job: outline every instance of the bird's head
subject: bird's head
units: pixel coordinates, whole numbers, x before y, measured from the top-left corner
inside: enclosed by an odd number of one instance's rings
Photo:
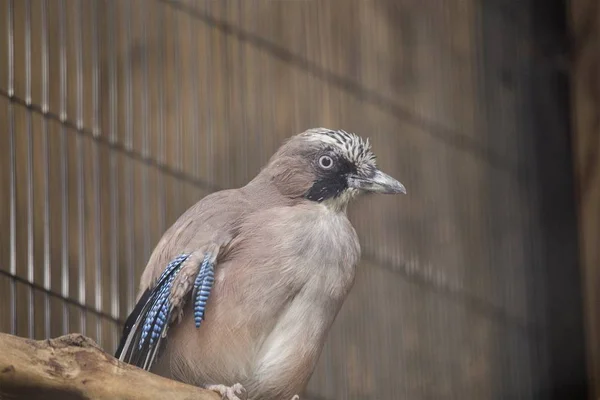
[[[293,198],[304,198],[337,209],[344,209],[350,200],[360,193],[366,192],[388,194],[406,193],[405,187],[395,179],[379,170],[376,165],[376,158],[370,147],[369,142],[352,133],[348,133],[342,130],[334,130],[323,128],[313,128],[292,137],[275,153],[264,170],[283,195]]]

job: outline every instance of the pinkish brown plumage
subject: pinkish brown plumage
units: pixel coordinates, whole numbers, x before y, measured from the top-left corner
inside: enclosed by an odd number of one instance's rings
[[[243,188],[220,191],[205,197],[185,212],[164,235],[155,249],[141,278],[138,304],[128,320],[117,356],[123,360],[150,370],[160,375],[219,391],[226,398],[234,400],[240,383],[250,399],[286,400],[303,391],[313,371],[330,328],[353,283],[355,268],[361,255],[357,235],[346,216],[346,206],[351,199],[362,191],[385,193],[406,193],[402,185],[376,168],[374,156],[367,142],[352,134],[317,127],[294,136],[280,148],[257,176]],[[171,262],[183,253],[187,258],[178,265]]]

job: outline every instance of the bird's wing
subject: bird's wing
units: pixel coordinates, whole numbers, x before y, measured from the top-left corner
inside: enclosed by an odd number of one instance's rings
[[[163,271],[157,279],[147,278],[146,289],[126,321],[121,340],[115,356],[121,360],[147,370],[152,367],[169,327],[182,312],[185,303],[191,299],[193,304],[195,326],[199,327],[203,320],[206,306],[214,280],[214,270],[218,259],[233,237],[232,231],[240,217],[247,208],[243,198],[220,192],[202,200],[181,216],[177,222],[166,232],[149,262],[144,275],[148,276]],[[165,252],[172,255],[164,256]]]
[[[182,254],[171,261],[152,289],[147,289],[128,318],[116,356],[121,360],[147,370],[151,367],[158,353],[162,341],[165,336],[170,325],[181,314],[183,306],[187,300],[192,299],[194,307],[194,319],[196,327],[199,327],[204,318],[205,309],[214,281],[214,271],[216,254],[211,252],[205,252],[200,260],[200,253]],[[188,278],[195,274],[193,279]]]

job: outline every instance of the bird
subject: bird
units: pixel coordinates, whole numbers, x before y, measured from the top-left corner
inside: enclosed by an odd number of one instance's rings
[[[282,144],[256,176],[243,187],[215,191],[188,208],[164,234],[153,251],[141,278],[135,306],[127,318],[115,357],[120,360],[165,377],[211,390],[228,400],[297,400],[311,377],[330,329],[353,284],[361,253],[358,236],[347,216],[347,207],[350,201],[362,193],[407,194],[404,185],[378,168],[369,140],[343,130],[322,128],[309,129],[291,136]]]

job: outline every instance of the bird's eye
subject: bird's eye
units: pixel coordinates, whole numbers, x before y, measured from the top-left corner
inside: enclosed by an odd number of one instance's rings
[[[330,156],[324,155],[319,158],[319,165],[324,169],[330,169],[333,165],[333,160]]]

